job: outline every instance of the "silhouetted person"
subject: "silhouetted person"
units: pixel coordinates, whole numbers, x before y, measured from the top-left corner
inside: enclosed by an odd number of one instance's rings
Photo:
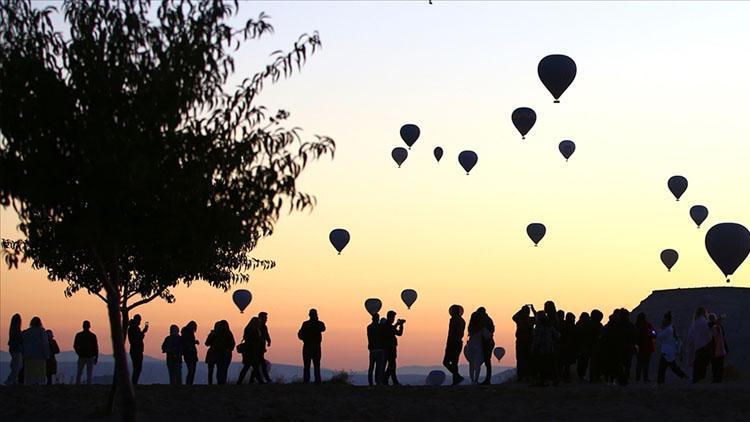
[[[231,363],[232,355],[236,343],[234,337],[226,320],[218,321],[209,335],[205,343],[208,348],[207,357],[207,362],[209,365],[209,384],[212,384],[212,365],[216,365],[216,376],[217,384],[221,385],[226,384],[228,370]]]
[[[380,386],[384,381],[384,376],[385,356],[383,342],[379,328],[380,318],[378,313],[373,313],[372,316],[371,322],[367,327],[367,335],[369,356],[368,373],[368,383],[371,387],[374,383]]]
[[[561,377],[564,382],[571,382],[570,366],[576,362],[577,350],[578,349],[576,340],[575,317],[573,313],[567,312],[561,326],[560,348],[561,348],[559,361]]]
[[[576,365],[576,369],[579,380],[585,380],[587,375],[594,342],[593,335],[593,327],[589,312],[582,312],[575,327],[575,335],[577,348]]]
[[[482,347],[483,355],[483,361],[486,371],[486,375],[485,380],[480,384],[487,385],[491,385],[492,369],[491,365],[492,361],[492,356],[495,343],[493,337],[495,329],[494,323],[487,313],[485,307],[480,307],[475,312],[470,319],[468,330],[470,336],[478,330],[485,329],[489,332],[489,336],[483,336],[483,343]],[[476,318],[473,317],[475,313]]]
[[[170,381],[170,385],[181,385],[182,383],[181,371],[182,365],[182,341],[180,335],[180,330],[178,326],[173,323],[170,327],[170,333],[164,340],[161,347],[162,352],[166,354],[166,362]]]
[[[138,313],[130,321],[128,328],[128,335],[127,335],[130,346],[129,352],[132,363],[132,381],[133,385],[138,385],[139,380],[142,369],[144,346],[144,339],[149,327],[147,322],[142,330],[140,327],[141,317]]]
[[[213,330],[210,331],[204,343],[207,348],[205,359],[205,363],[207,364],[208,374],[208,385],[212,385],[214,377],[214,372],[217,365],[217,348],[214,344],[214,340],[218,334],[215,334],[220,331],[220,321],[215,322]]]
[[[533,375],[531,371],[532,367],[532,350],[534,327],[534,317],[531,315],[532,305],[523,305],[520,309],[512,318],[516,325],[516,329],[515,333],[516,343],[517,376],[519,382],[530,380]]]
[[[35,384],[44,384],[46,381],[46,362],[50,354],[50,346],[47,334],[42,325],[41,319],[35,316],[31,319],[29,328],[23,331],[22,335],[23,339],[24,377],[24,384],[30,385]]]
[[[631,372],[633,358],[636,353],[636,328],[630,318],[630,313],[626,308],[621,308],[619,313],[622,326],[623,346],[622,356],[623,360],[623,370],[626,381],[629,381]]]
[[[460,374],[458,368],[458,364],[463,346],[463,340],[466,323],[461,314],[461,307],[458,305],[452,305],[449,309],[450,318],[443,364],[452,375],[452,385],[460,384],[464,379]]]
[[[244,329],[242,342],[237,347],[237,351],[241,353],[243,366],[240,372],[237,384],[241,385],[248,371],[252,369],[248,383],[252,384],[255,380],[260,384],[265,383],[261,374],[261,361],[265,345],[261,328],[261,323],[258,317],[253,317]]]
[[[643,380],[649,383],[649,366],[651,356],[655,350],[655,344],[656,332],[653,326],[647,321],[645,313],[641,312],[637,316],[635,325],[637,349],[637,358],[635,380],[638,381]]]
[[[387,318],[385,322],[380,324],[381,336],[383,343],[386,363],[384,380],[384,384],[388,384],[390,379],[394,385],[400,385],[397,376],[397,355],[398,337],[403,335],[405,320],[400,319],[396,322],[396,312],[391,310],[387,314]]]
[[[535,362],[534,366],[537,372],[537,381],[535,385],[542,386],[546,386],[547,379],[551,379],[556,386],[558,379],[555,356],[555,345],[561,334],[553,327],[552,322],[543,310],[537,313],[537,321],[534,330],[534,334],[532,346],[532,350]]]
[[[619,309],[615,309],[610,316],[608,322],[604,326],[600,343],[600,355],[605,380],[609,383],[616,381],[621,384],[626,383],[626,378],[624,374],[624,365],[623,352],[625,343],[623,333],[623,325],[620,320]]]
[[[49,344],[49,355],[46,361],[46,373],[47,385],[53,385],[53,377],[58,373],[58,367],[55,355],[60,353],[60,349],[58,344],[54,338],[54,334],[52,330],[47,330],[46,333],[48,338]]]
[[[693,383],[697,383],[706,377],[707,368],[711,360],[713,351],[713,340],[706,316],[706,311],[704,307],[700,307],[696,310],[694,320],[689,330],[687,341],[688,362],[693,369],[692,378]]]
[[[326,329],[325,324],[319,320],[317,310],[315,309],[310,309],[309,314],[309,319],[303,323],[298,333],[298,337],[303,343],[303,366],[304,364],[303,383],[310,383],[310,367],[312,362],[314,369],[314,384],[320,384],[321,380],[320,370],[322,334]]]
[[[560,370],[560,355],[561,351],[560,340],[561,326],[564,318],[564,314],[561,316],[555,305],[554,301],[550,300],[545,302],[544,307],[544,312],[550,323],[550,325],[558,334],[554,342],[554,349],[552,357],[555,374],[555,380],[559,380],[561,375]]]
[[[485,362],[485,346],[492,335],[488,327],[488,320],[482,307],[471,314],[468,326],[468,333],[469,335],[464,353],[466,358],[469,363],[469,377],[472,384],[479,384],[479,380],[481,369]]]
[[[713,353],[711,361],[712,377],[712,383],[720,383],[723,381],[724,363],[725,356],[728,354],[728,348],[726,342],[725,330],[724,330],[722,317],[711,314],[709,316],[709,322],[712,338],[713,346]]]
[[[264,341],[264,346],[262,350],[263,354],[261,357],[261,362],[262,376],[266,383],[270,383],[271,381],[266,361],[264,356],[267,351],[267,348],[271,347],[271,340],[267,324],[268,320],[268,316],[267,312],[260,312],[258,316],[261,326],[261,330]]]
[[[604,368],[603,352],[601,342],[603,334],[603,325],[602,323],[604,315],[600,310],[594,309],[591,313],[591,331],[590,333],[592,342],[590,362],[589,365],[589,382],[599,382]]]
[[[13,385],[19,383],[19,374],[23,364],[23,336],[21,328],[22,324],[22,320],[20,314],[14,314],[11,318],[9,329],[8,342],[8,351],[11,357],[10,368],[9,374],[5,381],[5,385]]]
[[[194,321],[190,321],[181,331],[182,353],[186,366],[187,372],[185,384],[190,385],[194,384],[194,380],[198,358],[197,346],[200,342],[196,339],[197,323]]]
[[[657,336],[657,340],[659,344],[659,354],[660,356],[657,377],[657,383],[662,385],[665,381],[666,369],[671,369],[678,377],[682,379],[686,378],[686,374],[682,370],[676,363],[678,349],[676,335],[673,328],[671,311],[667,311],[662,321],[661,328]]]
[[[87,376],[86,383],[90,385],[93,380],[93,372],[94,366],[97,362],[98,358],[98,341],[96,335],[90,331],[91,325],[87,320],[82,323],[83,330],[77,333],[74,339],[74,350],[78,356],[77,365],[76,385],[80,385],[83,370],[85,367]]]

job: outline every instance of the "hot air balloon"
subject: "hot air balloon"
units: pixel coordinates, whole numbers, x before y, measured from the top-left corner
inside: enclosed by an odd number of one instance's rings
[[[575,78],[577,71],[576,63],[568,56],[555,54],[544,57],[538,64],[538,72],[539,78],[555,99],[553,103],[559,103],[559,98],[571,84]]]
[[[678,202],[680,198],[684,193],[688,186],[688,182],[686,178],[682,176],[677,175],[669,178],[668,183],[668,187],[669,189],[675,197]]]
[[[408,151],[404,148],[400,147],[397,147],[392,150],[391,155],[393,159],[397,164],[400,169],[401,164],[407,159],[408,155]]]
[[[401,127],[400,131],[400,135],[402,139],[407,145],[410,148],[418,139],[420,135],[420,130],[418,126],[414,124],[406,124]]]
[[[379,312],[382,307],[382,303],[380,299],[374,298],[369,298],[364,302],[365,309],[372,315],[378,312]]]
[[[467,176],[469,173],[473,168],[476,164],[478,160],[477,154],[474,151],[466,150],[459,153],[458,160],[460,164],[466,172]]]
[[[496,347],[493,352],[498,361],[500,361],[504,356],[506,352],[504,348],[502,347]]]
[[[519,132],[522,136],[522,139],[525,139],[525,135],[529,132],[534,125],[537,117],[535,112],[532,108],[522,107],[514,110],[512,114],[512,121],[514,125]]]
[[[435,148],[433,153],[435,158],[438,162],[440,161],[443,155],[443,149],[439,146]]]
[[[750,252],[750,231],[742,225],[735,223],[721,223],[714,226],[706,233],[705,244],[708,254],[727,278],[726,282],[730,282],[729,278],[745,260]]]
[[[430,386],[441,386],[445,382],[446,376],[444,372],[440,370],[433,370],[427,375],[426,380],[426,384]]]
[[[708,215],[708,210],[705,206],[701,205],[696,205],[691,208],[689,212],[691,217],[696,224],[699,229],[700,225],[707,219]]]
[[[350,240],[350,235],[348,231],[344,229],[338,228],[331,231],[329,235],[329,240],[338,252],[341,255],[342,250],[346,247]]]
[[[401,292],[401,297],[402,301],[406,304],[408,309],[412,306],[417,299],[417,293],[415,290],[411,289],[406,289]]]
[[[575,151],[576,147],[574,142],[569,140],[564,140],[559,143],[559,150],[566,160],[567,161],[572,155]]]
[[[678,252],[673,249],[666,249],[661,252],[660,257],[662,262],[669,271],[671,271],[671,268],[675,265],[678,260],[679,256]]]
[[[242,314],[244,311],[251,302],[252,300],[252,295],[250,291],[242,289],[235,291],[232,296],[233,301]]]
[[[542,240],[546,233],[546,228],[544,224],[538,223],[532,223],[528,225],[526,230],[529,237],[534,243],[534,246],[537,246],[540,241]]]

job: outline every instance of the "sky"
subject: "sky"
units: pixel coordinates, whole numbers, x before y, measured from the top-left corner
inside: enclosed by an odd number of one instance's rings
[[[399,365],[436,365],[442,362],[450,304],[459,303],[469,312],[484,305],[496,324],[495,342],[509,351],[502,364],[515,364],[512,315],[522,304],[554,300],[559,308],[576,313],[593,309],[633,308],[653,290],[725,285],[724,278],[705,252],[704,233],[713,224],[728,221],[750,224],[748,117],[750,57],[745,52],[750,35],[750,3],[736,2],[570,2],[419,2],[242,2],[238,22],[266,11],[277,31],[271,36],[248,44],[236,54],[236,81],[257,72],[276,48],[288,50],[301,33],[318,30],[324,45],[298,74],[266,88],[259,102],[291,112],[290,124],[302,127],[305,135],[326,134],[337,142],[336,156],[310,165],[298,182],[303,190],[316,196],[318,203],[313,211],[282,216],[273,235],[261,241],[253,256],[277,261],[276,269],[254,272],[248,287],[255,298],[243,315],[232,305],[231,294],[200,283],[175,289],[176,303],[153,302],[138,309],[152,328],[146,338],[146,353],[155,356],[170,324],[197,320],[201,343],[216,320],[227,319],[238,338],[251,315],[267,310],[273,343],[266,358],[276,363],[300,363],[301,344],[295,335],[309,308],[315,307],[328,328],[324,335],[323,366],[334,369],[360,369],[367,366],[364,299],[376,296],[408,322],[399,345]],[[49,283],[43,270],[0,268],[0,339],[4,350],[10,314],[20,312],[26,322],[37,314],[67,351],[82,319],[90,319],[104,350],[110,350],[105,306],[98,298],[81,293],[65,299],[63,283]],[[577,62],[578,76],[557,105],[536,76],[537,63],[548,54],[567,54]],[[422,133],[401,169],[391,160],[390,150],[403,145],[398,130],[405,122],[418,124]],[[539,120],[523,142],[510,121],[511,111],[523,106],[535,109]],[[339,226],[348,229],[353,239],[340,256],[328,242],[328,233]],[[678,203],[667,189],[667,179],[676,173],[689,178],[689,188]],[[464,148],[478,152],[479,162],[468,177],[456,160]],[[18,238],[14,213],[0,210],[2,238]],[[535,248],[524,232],[530,222],[544,222],[548,234]],[[687,212],[696,203],[709,207],[709,218],[699,230]],[[677,249],[681,257],[670,273],[661,264],[658,253],[667,248]],[[576,141],[576,152],[567,164],[556,147],[563,138]],[[738,269],[730,285],[746,287],[750,284],[750,264]],[[410,311],[398,298],[404,288],[414,288],[420,296]],[[446,152],[438,164],[431,154],[437,145]]]

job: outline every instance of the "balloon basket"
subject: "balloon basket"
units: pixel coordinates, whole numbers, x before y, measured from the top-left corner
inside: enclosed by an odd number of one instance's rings
[[[560,103],[560,101],[558,100],[554,100],[553,104],[554,103]]]

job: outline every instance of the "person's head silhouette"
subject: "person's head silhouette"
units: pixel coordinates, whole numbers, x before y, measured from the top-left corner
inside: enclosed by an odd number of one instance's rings
[[[309,310],[309,316],[311,320],[318,320],[318,314],[316,309],[313,308]]]
[[[84,331],[89,331],[91,327],[91,323],[87,320],[84,320],[82,324],[82,327]]]
[[[387,321],[392,324],[395,320],[396,316],[397,315],[395,311],[391,310],[387,312]]]

